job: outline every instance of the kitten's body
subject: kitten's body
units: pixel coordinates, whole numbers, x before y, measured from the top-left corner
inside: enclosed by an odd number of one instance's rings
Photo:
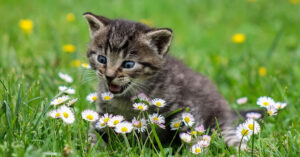
[[[169,29],[157,29],[149,27],[139,23],[123,20],[110,20],[106,18],[88,13],[84,15],[88,20],[90,27],[92,41],[89,46],[88,56],[91,65],[96,71],[99,76],[100,80],[99,94],[110,90],[116,93],[114,99],[108,104],[102,101],[99,102],[100,113],[110,113],[123,115],[127,120],[131,120],[133,117],[137,116],[137,112],[133,111],[132,106],[131,97],[144,92],[149,98],[161,98],[167,101],[167,105],[159,111],[164,115],[180,108],[182,109],[189,108],[192,115],[194,115],[196,126],[202,124],[207,128],[216,128],[216,119],[219,124],[226,142],[230,145],[237,146],[240,140],[235,136],[235,130],[233,126],[236,117],[227,102],[219,93],[213,83],[204,76],[193,71],[186,66],[181,62],[167,54],[172,37],[172,31]],[[159,135],[163,141],[171,141],[169,134],[169,128],[159,130]],[[131,68],[126,68],[123,65],[127,60],[135,62],[135,66]],[[179,112],[171,117],[168,118],[166,124],[168,125],[171,118],[181,117]],[[105,57],[105,62],[102,58]]]

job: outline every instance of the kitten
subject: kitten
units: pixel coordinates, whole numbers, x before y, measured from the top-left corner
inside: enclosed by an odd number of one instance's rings
[[[130,98],[142,92],[151,98],[161,98],[167,101],[167,105],[160,111],[163,115],[180,108],[184,109],[189,107],[191,115],[192,113],[195,117],[196,126],[202,124],[207,128],[216,128],[216,118],[223,134],[222,135],[229,146],[238,146],[240,141],[235,134],[234,122],[237,118],[225,99],[222,97],[212,82],[204,76],[193,71],[178,60],[169,55],[168,51],[172,40],[173,34],[172,30],[168,28],[152,28],[141,23],[124,20],[120,19],[112,20],[102,16],[95,15],[91,13],[85,13],[84,16],[87,20],[89,25],[91,42],[89,44],[87,54],[91,67],[94,69],[100,80],[99,89],[99,94],[105,92],[109,91],[113,93],[114,97],[110,105],[106,105],[105,102],[99,102],[100,113],[122,114],[127,120],[131,120],[135,116],[137,116],[137,112],[133,111]],[[160,137],[162,141],[171,141],[169,128],[158,130]],[[173,118],[180,117],[182,113],[179,113],[167,119],[166,124]]]

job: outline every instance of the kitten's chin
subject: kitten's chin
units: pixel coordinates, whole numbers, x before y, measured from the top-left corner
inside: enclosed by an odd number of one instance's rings
[[[130,83],[127,84],[122,86],[117,85],[110,83],[109,85],[108,83],[108,88],[111,93],[115,94],[122,95],[129,85]]]

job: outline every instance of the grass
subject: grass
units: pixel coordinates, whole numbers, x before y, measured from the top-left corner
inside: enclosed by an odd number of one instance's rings
[[[112,18],[124,18],[139,21],[143,19],[149,20],[157,27],[171,27],[174,31],[174,38],[170,53],[183,61],[191,68],[206,75],[216,82],[218,88],[234,109],[242,109],[257,108],[256,101],[259,96],[268,95],[279,101],[286,101],[289,106],[274,117],[267,118],[262,126],[262,130],[254,144],[253,154],[249,151],[241,152],[241,156],[298,156],[300,152],[300,141],[299,137],[300,123],[299,109],[300,77],[300,5],[294,5],[287,0],[283,1],[263,1],[249,2],[245,0],[226,0],[222,1],[212,0],[197,1],[193,0],[147,0],[143,1],[135,0],[93,0],[89,1],[69,0],[56,1],[48,0],[33,0],[29,1],[21,0],[5,0],[0,2],[0,13],[3,17],[0,21],[0,109],[0,138],[0,156],[33,156],[62,155],[63,150],[71,149],[74,156],[159,156],[161,151],[157,146],[155,150],[150,143],[141,154],[135,142],[129,137],[132,149],[129,153],[121,137],[113,141],[107,149],[96,147],[88,147],[86,140],[88,124],[78,118],[73,125],[64,125],[45,116],[51,107],[49,103],[58,92],[57,87],[66,84],[58,78],[57,74],[61,71],[71,74],[75,79],[74,83],[69,84],[77,90],[75,97],[80,98],[75,108],[76,118],[80,116],[81,111],[88,108],[95,109],[95,105],[87,102],[85,98],[87,94],[96,91],[97,80],[91,72],[70,66],[71,61],[77,59],[86,62],[85,52],[89,38],[88,26],[81,13],[89,11]],[[221,137],[212,134],[213,141],[206,153],[207,156],[229,156],[238,153],[234,149],[226,147]],[[31,19],[34,23],[34,29],[32,34],[26,36],[18,27],[19,19]],[[244,33],[247,40],[242,44],[233,44],[231,38],[234,33]],[[69,54],[62,52],[61,47],[66,44],[72,44],[76,46],[76,53]],[[243,96],[247,96],[249,100],[246,105],[237,105],[234,100]],[[164,153],[171,155],[176,153],[177,149],[163,145]],[[71,23],[66,22],[65,17],[68,12],[75,14],[75,21]],[[267,69],[266,76],[260,76],[258,70],[261,66]],[[189,155],[189,150],[184,147],[180,155]],[[251,148],[252,142],[247,145]]]

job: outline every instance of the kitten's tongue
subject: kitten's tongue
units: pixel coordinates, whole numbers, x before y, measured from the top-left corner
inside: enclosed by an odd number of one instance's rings
[[[120,92],[121,90],[121,86],[116,85],[112,84],[110,84],[109,88],[111,92]]]

